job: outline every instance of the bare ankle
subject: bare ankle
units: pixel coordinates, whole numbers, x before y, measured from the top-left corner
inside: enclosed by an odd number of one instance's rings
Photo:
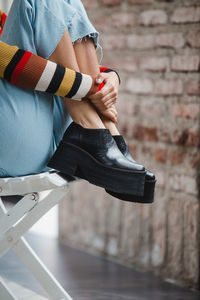
[[[102,120],[104,125],[107,130],[108,128],[112,136],[113,135],[120,135],[120,134],[114,122],[112,122],[112,121],[105,118]]]
[[[77,120],[75,117],[74,122],[78,123],[80,125],[85,128],[94,129],[98,129],[105,128],[104,124],[100,121],[102,120],[94,120],[86,118],[79,118],[81,117],[77,118]]]
[[[74,100],[70,100],[66,98],[62,98],[73,121],[85,128],[94,129],[98,129],[102,128],[106,129],[101,119],[96,111],[92,105],[86,100],[78,101]]]

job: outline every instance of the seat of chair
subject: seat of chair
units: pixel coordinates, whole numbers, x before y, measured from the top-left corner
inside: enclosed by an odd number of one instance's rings
[[[68,181],[59,175],[55,170],[55,172],[49,171],[51,172],[47,172],[31,175],[16,177],[10,177],[0,178],[0,197],[3,196],[20,195],[24,195],[28,193],[31,193],[44,191],[66,186],[68,183]]]

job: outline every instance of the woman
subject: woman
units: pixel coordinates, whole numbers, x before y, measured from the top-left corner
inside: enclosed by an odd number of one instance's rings
[[[68,98],[62,98],[42,92],[28,90],[13,86],[2,80],[0,84],[1,91],[0,104],[1,111],[0,128],[0,138],[4,143],[0,150],[0,158],[1,176],[17,176],[41,172],[47,170],[47,163],[52,158],[48,166],[70,175],[75,175],[86,179],[90,182],[106,188],[113,193],[124,193],[128,191],[131,195],[143,195],[144,185],[149,179],[155,181],[153,174],[145,171],[144,167],[138,164],[131,158],[127,148],[115,125],[117,112],[114,106],[117,97],[118,85],[118,77],[115,72],[100,74],[105,84],[101,91],[96,92],[98,87],[95,83],[95,78],[99,80],[99,67],[95,49],[98,45],[98,33],[90,22],[87,16],[81,1],[48,0],[18,0],[13,2],[2,36],[2,41],[10,45],[16,45],[20,48],[28,50],[48,60],[77,71],[70,89],[67,94]],[[62,68],[55,67],[55,63],[48,63],[49,67],[44,69],[42,75],[48,79],[45,84],[39,81],[36,87],[41,91],[52,92],[58,92],[58,81],[64,73]],[[6,79],[12,83],[20,85],[20,78],[16,83],[8,67]],[[17,63],[25,54],[18,54]],[[69,113],[73,120],[69,127]],[[73,96],[78,101],[70,100]],[[81,75],[78,71],[89,75]],[[34,74],[39,71],[34,69]]]

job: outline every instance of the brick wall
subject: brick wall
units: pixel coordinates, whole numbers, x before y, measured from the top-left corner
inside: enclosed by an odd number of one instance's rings
[[[88,13],[92,21],[100,32],[104,56],[102,63],[112,67],[118,69],[122,80],[118,105],[120,130],[128,142],[133,156],[156,174],[158,179],[156,192],[155,203],[149,205],[135,204],[121,201],[111,197],[100,188],[91,185],[84,181],[71,184],[71,191],[60,209],[60,236],[63,241],[76,247],[95,253],[106,255],[124,264],[142,270],[148,271],[179,284],[199,288],[199,253],[200,247],[199,196],[198,175],[200,164],[199,140],[200,92],[200,78],[199,74],[200,64],[200,2],[196,0],[170,0],[166,1],[146,0],[84,0]]]

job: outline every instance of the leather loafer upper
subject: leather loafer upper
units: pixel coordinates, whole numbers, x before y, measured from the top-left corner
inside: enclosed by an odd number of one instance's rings
[[[117,145],[119,149],[128,160],[134,163],[137,163],[131,155],[129,151],[128,147],[124,139],[121,135],[117,135],[112,137],[114,138]],[[153,173],[148,170],[146,170],[146,180],[155,180],[155,175]]]
[[[69,126],[65,133],[63,137],[62,142],[66,143],[70,143],[77,146],[91,154],[97,160],[107,166],[122,169],[133,171],[145,171],[145,167],[127,159],[122,153],[119,149],[109,130],[107,129],[90,129],[84,128],[80,125],[74,122],[72,122]]]

